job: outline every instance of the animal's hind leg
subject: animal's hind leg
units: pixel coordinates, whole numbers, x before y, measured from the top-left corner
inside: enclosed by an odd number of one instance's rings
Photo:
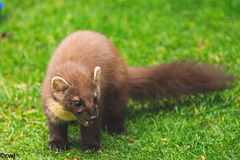
[[[117,134],[125,134],[126,136],[126,131],[124,125],[125,118],[126,114],[126,109],[127,99],[126,95],[120,94],[113,94],[115,95],[111,95],[111,96],[107,102],[107,106],[105,112],[105,116],[106,124],[108,132],[110,135],[114,133]]]

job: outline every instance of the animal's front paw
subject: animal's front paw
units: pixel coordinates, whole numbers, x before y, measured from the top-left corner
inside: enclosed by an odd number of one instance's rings
[[[66,151],[68,148],[68,143],[64,141],[50,141],[48,144],[48,149],[49,149],[59,152]]]
[[[82,144],[80,148],[82,151],[87,151],[88,150],[96,152],[97,151],[100,149],[100,145],[84,144]]]

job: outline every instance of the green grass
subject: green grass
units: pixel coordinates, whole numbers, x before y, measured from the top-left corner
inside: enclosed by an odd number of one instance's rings
[[[137,102],[130,101],[126,123],[128,136],[110,136],[105,132],[101,132],[101,151],[95,153],[78,151],[80,140],[78,127],[70,127],[69,141],[72,145],[67,152],[59,153],[48,150],[46,145],[49,139],[49,133],[46,119],[41,107],[40,96],[41,84],[43,80],[48,62],[52,54],[59,43],[65,36],[77,30],[94,30],[107,36],[116,46],[124,57],[128,65],[139,66],[150,66],[165,62],[170,62],[180,59],[193,59],[203,62],[216,63],[221,65],[236,76],[240,77],[240,2],[236,0],[229,1],[225,0],[135,0],[129,1],[119,0],[114,2],[93,0],[85,1],[71,0],[67,1],[59,0],[46,1],[38,0],[31,1],[13,0],[2,0],[5,5],[0,16],[0,33],[12,33],[13,36],[0,38],[0,153],[17,153],[17,159],[72,159],[77,156],[86,159],[201,159],[201,155],[209,159],[240,159],[240,90],[239,83],[235,89],[219,93],[215,93],[197,97],[187,97],[177,101],[173,100],[147,103],[142,104]],[[133,138],[133,143],[129,143],[129,138]]]

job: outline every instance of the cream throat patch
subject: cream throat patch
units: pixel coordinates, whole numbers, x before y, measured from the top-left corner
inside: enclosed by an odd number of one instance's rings
[[[50,115],[51,113],[53,117],[56,117],[62,120],[68,121],[77,120],[76,116],[72,113],[71,112],[64,109],[64,107],[54,100],[52,99],[48,99],[47,103],[49,111],[51,112]]]

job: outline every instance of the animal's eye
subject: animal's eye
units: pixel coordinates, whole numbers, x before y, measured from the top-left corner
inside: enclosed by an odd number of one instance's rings
[[[97,97],[94,97],[94,104],[97,104],[98,102],[98,101]]]
[[[74,105],[78,108],[82,107],[83,103],[82,105],[82,101],[74,101]]]

